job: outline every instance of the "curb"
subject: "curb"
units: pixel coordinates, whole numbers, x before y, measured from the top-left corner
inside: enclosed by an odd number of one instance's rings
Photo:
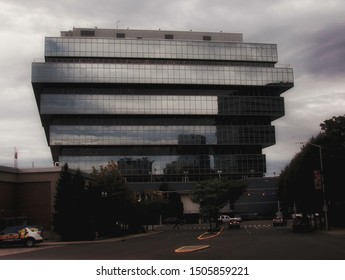
[[[121,237],[108,238],[92,240],[80,241],[45,241],[39,244],[39,246],[47,246],[66,245],[72,245],[85,244],[100,243],[117,242],[124,241],[137,238],[144,236],[147,236],[160,233],[162,231],[152,231],[150,232],[137,234],[121,236]]]

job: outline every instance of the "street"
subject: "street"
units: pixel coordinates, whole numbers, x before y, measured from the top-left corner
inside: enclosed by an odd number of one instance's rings
[[[290,224],[286,227],[272,227],[271,221],[251,221],[242,223],[240,229],[224,229],[219,235],[213,238],[200,240],[196,238],[206,231],[208,225],[183,225],[178,229],[165,226],[138,236],[132,236],[93,242],[55,243],[46,242],[33,248],[9,247],[0,248],[0,260],[117,260],[227,260],[345,260],[345,231],[337,232],[316,231],[311,233],[293,233]],[[174,251],[184,246],[200,246],[204,249],[188,252],[178,253]]]

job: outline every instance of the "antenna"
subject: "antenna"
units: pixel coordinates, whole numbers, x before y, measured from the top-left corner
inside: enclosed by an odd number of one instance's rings
[[[118,30],[119,26],[120,20],[117,20],[116,23],[117,23],[116,27]]]
[[[18,151],[16,147],[14,147],[14,168],[18,168]]]

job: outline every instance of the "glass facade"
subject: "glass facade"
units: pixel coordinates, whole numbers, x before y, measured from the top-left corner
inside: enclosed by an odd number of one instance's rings
[[[32,63],[32,82],[42,121],[54,160],[61,164],[68,163],[71,168],[78,168],[87,172],[112,160],[116,162],[128,182],[153,182],[196,181],[221,175],[230,178],[239,178],[249,176],[263,176],[266,170],[266,160],[261,149],[275,144],[275,129],[270,122],[284,115],[284,99],[280,95],[293,86],[293,70],[287,67],[281,68],[274,66],[278,60],[277,46],[273,44],[246,43],[239,41],[213,41],[213,34],[208,33],[200,37],[205,39],[174,39],[189,35],[176,32],[164,39],[144,38],[136,33],[136,38],[130,38],[129,31],[124,31],[124,36],[97,37],[99,29],[90,36],[66,31],[61,38],[48,37],[45,41],[45,63]]]
[[[113,95],[91,94],[41,94],[40,110],[42,114],[112,114],[131,115],[135,114],[152,115],[249,115],[274,116],[281,117],[284,113],[284,105],[282,97],[264,97],[224,96],[173,96],[151,95]]]
[[[90,126],[62,125],[64,126],[50,125],[50,145],[61,145],[65,146],[72,145],[163,145],[214,145],[218,144],[223,145],[246,145],[248,144],[268,146],[274,144],[274,127],[270,126],[199,126],[193,125],[187,126],[149,126],[145,125],[135,126]]]
[[[239,85],[243,86],[247,85],[260,86],[280,84],[292,84],[293,78],[292,68],[284,68],[253,67],[243,66],[217,66],[209,65],[205,66],[201,65],[172,65],[156,64],[152,65],[148,64],[104,64],[74,63],[34,63],[32,71],[32,81],[36,83],[94,83],[137,84],[158,84],[181,85]]]
[[[114,160],[118,165],[122,175],[126,176],[128,182],[139,182],[160,181],[164,182],[175,181],[184,181],[188,179],[187,181],[207,179],[218,175],[218,171],[222,171],[222,176],[241,174],[247,173],[247,170],[253,170],[257,173],[265,172],[265,155],[252,155],[220,154],[216,155],[202,154],[166,155],[150,155],[140,156],[134,154],[129,157],[118,156],[114,155],[102,156],[60,156],[61,162],[67,162],[71,168],[80,168],[83,170],[90,170],[94,167],[104,166],[104,163]]]
[[[278,62],[277,46],[274,44],[266,44],[235,42],[192,41],[174,40],[150,40],[103,38],[58,38],[50,37],[45,39],[45,57],[78,57],[83,58],[87,57],[112,58],[129,58],[152,59],[182,59],[205,60],[238,61],[267,62]]]

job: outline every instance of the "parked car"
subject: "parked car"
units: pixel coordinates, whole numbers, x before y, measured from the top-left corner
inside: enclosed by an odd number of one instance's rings
[[[309,232],[313,231],[313,228],[311,223],[308,217],[302,217],[298,216],[294,219],[293,224],[293,232]]]
[[[31,226],[25,225],[27,226],[14,226],[8,227],[0,231],[0,245],[21,244],[25,245],[27,247],[33,247],[36,243],[40,243],[44,240],[42,236],[42,233],[40,227],[35,226]]]
[[[238,215],[233,218],[236,219],[240,222],[242,222],[242,217]]]
[[[274,218],[273,219],[273,227],[282,226],[287,226],[287,220],[282,217],[276,217]]]
[[[219,224],[228,223],[230,220],[231,219],[230,216],[226,215],[220,215],[218,219],[218,222]]]
[[[297,217],[301,217],[304,216],[300,213],[295,213],[291,215],[291,218],[294,219]]]
[[[236,218],[230,218],[229,222],[228,223],[228,229],[239,229],[240,227],[240,221]]]

